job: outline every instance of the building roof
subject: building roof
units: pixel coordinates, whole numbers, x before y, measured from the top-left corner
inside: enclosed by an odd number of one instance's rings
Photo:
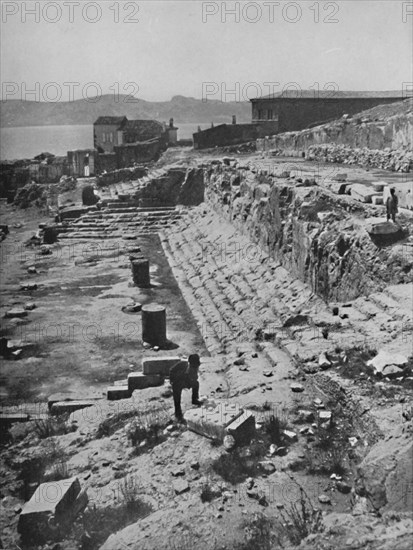
[[[130,132],[137,136],[147,136],[148,134],[157,135],[164,132],[164,125],[158,121],[145,119],[139,120],[127,120],[124,129],[126,132]]]
[[[336,90],[303,90],[292,89],[249,100],[252,102],[261,100],[280,99],[284,98],[291,99],[350,99],[363,98],[367,99],[382,98],[398,98],[401,100],[405,98],[402,91],[344,91]]]
[[[120,125],[127,121],[127,117],[125,116],[100,116],[94,123],[94,125]]]

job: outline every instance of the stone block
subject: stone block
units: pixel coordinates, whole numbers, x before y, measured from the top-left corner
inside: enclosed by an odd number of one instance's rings
[[[165,356],[163,357],[158,357],[146,358],[142,360],[142,368],[143,374],[148,375],[156,375],[169,376],[169,372],[171,367],[181,362],[188,363],[179,356]]]
[[[244,411],[239,417],[234,420],[227,426],[226,431],[229,435],[232,435],[237,443],[245,443],[249,442],[255,433],[255,416],[249,411]]]
[[[120,386],[112,386],[107,388],[107,399],[110,400],[116,400],[125,399],[131,397],[131,393],[128,387],[129,386],[124,386],[118,385]]]
[[[163,384],[163,376],[156,374],[152,374],[148,375],[140,372],[137,372],[128,374],[128,387],[130,392],[133,392],[135,390],[159,386]]]
[[[62,524],[66,523],[72,519],[78,510],[77,501],[81,488],[77,477],[70,478],[58,481],[43,483],[37,488],[30,500],[26,502],[20,515],[18,522],[17,531],[26,538],[32,537],[35,539],[39,536],[47,535],[51,527],[57,524]]]
[[[39,287],[38,286],[36,283],[28,282],[21,282],[20,285],[20,290],[25,291],[30,291],[35,290]]]
[[[372,196],[372,203],[375,205],[382,205],[383,203],[383,199],[382,195],[376,195]]]
[[[357,200],[361,202],[370,203],[372,202],[372,196],[376,194],[373,188],[362,184],[353,184],[351,187],[351,196]]]
[[[223,402],[217,405],[213,403],[203,406],[198,409],[189,409],[184,415],[189,429],[206,437],[222,439],[227,435],[227,428],[231,423],[242,415],[243,411],[238,404]]]
[[[5,318],[19,318],[26,317],[28,314],[26,310],[22,309],[15,308],[15,309],[10,310],[5,313]]]
[[[372,186],[375,192],[382,192],[384,188],[388,186],[387,182],[383,181],[377,181],[379,182],[374,182],[373,181]]]
[[[284,436],[286,440],[292,443],[297,441],[297,434],[294,432],[288,430],[284,430],[283,433]]]
[[[71,413],[77,410],[93,406],[95,403],[95,401],[81,400],[74,400],[72,401],[60,401],[52,403],[50,410],[51,414],[58,415],[67,413]]]
[[[328,428],[331,424],[332,420],[332,412],[328,410],[319,410],[318,413],[318,418],[320,423],[323,424],[327,425]]]

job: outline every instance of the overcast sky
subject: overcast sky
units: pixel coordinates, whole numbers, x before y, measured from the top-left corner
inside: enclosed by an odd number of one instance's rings
[[[236,100],[280,90],[291,82],[296,82],[304,89],[333,83],[341,90],[401,90],[404,82],[412,82],[412,48],[413,2],[394,0],[341,0],[334,2],[310,0],[295,2],[215,2],[160,0],[128,2],[102,1],[19,2],[2,0],[1,69],[3,99],[54,99],[58,96],[57,85],[62,93],[61,99],[79,99],[84,95],[93,96],[100,90],[104,93],[135,93],[138,98],[155,101],[169,100],[174,94],[200,98],[207,93],[209,98]],[[225,13],[223,5],[237,13]],[[37,10],[36,14],[28,14],[29,8]],[[24,90],[36,89],[35,95]],[[237,97],[229,91],[237,89]]]

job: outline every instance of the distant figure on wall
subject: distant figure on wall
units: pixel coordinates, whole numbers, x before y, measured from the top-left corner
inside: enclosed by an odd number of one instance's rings
[[[84,158],[84,175],[85,177],[89,177],[90,176],[89,159],[89,154],[86,154]]]
[[[393,186],[390,190],[390,195],[387,199],[386,203],[387,221],[389,221],[390,217],[395,224],[396,220],[395,218],[398,211],[398,198],[395,193],[395,189]]]

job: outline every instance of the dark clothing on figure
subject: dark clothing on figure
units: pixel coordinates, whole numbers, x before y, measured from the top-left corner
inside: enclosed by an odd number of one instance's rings
[[[396,195],[395,194],[391,194],[387,199],[386,204],[387,217],[387,221],[389,221],[391,217],[394,223],[395,221],[395,217],[398,212],[398,199]]]
[[[198,404],[199,396],[198,368],[190,366],[184,362],[182,362],[170,368],[170,378],[173,394],[175,410],[175,416],[182,419],[181,400],[182,389],[192,389],[192,404]]]

